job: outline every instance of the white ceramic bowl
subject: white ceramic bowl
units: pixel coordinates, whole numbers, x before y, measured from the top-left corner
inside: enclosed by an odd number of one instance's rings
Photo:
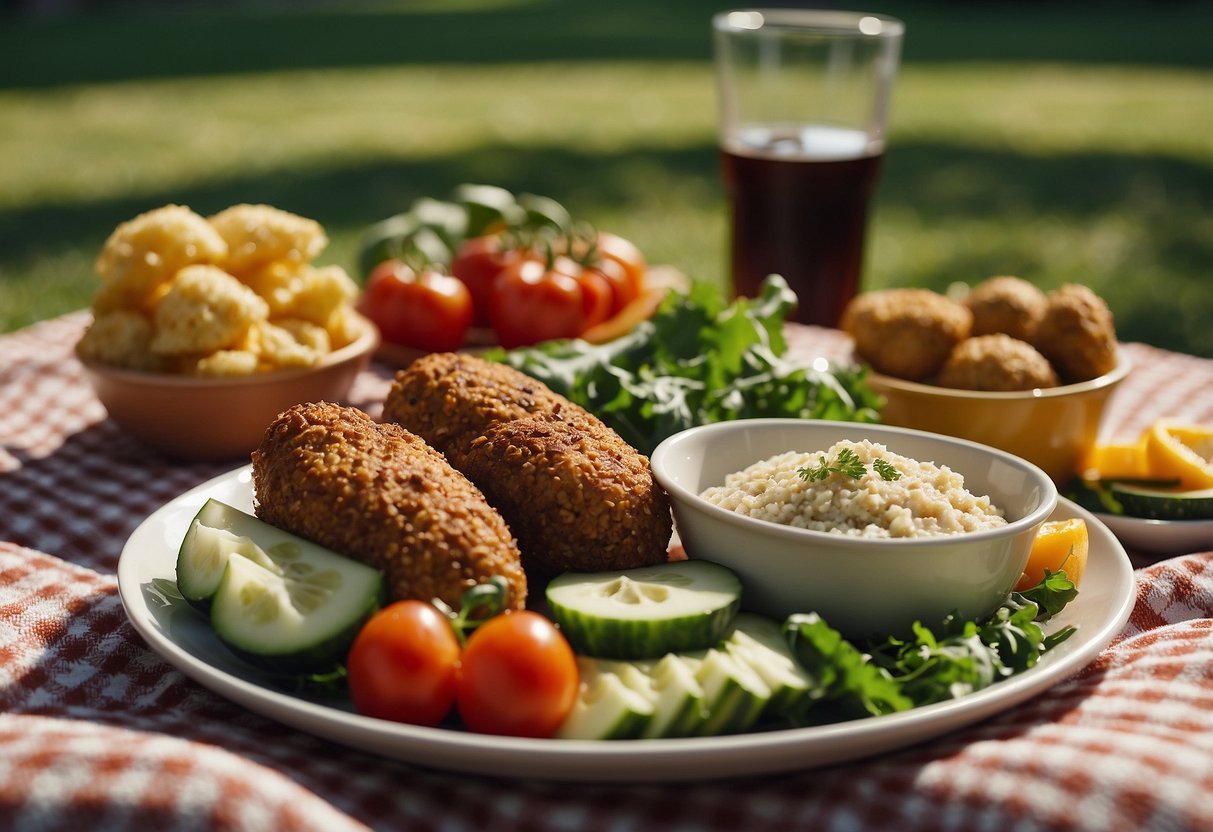
[[[756,419],[720,423],[688,429],[662,442],[650,457],[654,475],[671,497],[678,535],[689,557],[714,561],[733,569],[744,583],[742,606],[780,619],[792,613],[816,612],[848,638],[907,633],[915,619],[933,627],[954,610],[966,617],[986,617],[1004,601],[1023,571],[1038,527],[1052,513],[1059,498],[1055,484],[1039,467],[1005,452],[972,442],[909,429],[852,423],[786,419]],[[929,538],[873,539],[801,529],[744,516],[717,506],[698,496],[706,487],[723,484],[726,475],[786,451],[820,452],[840,440],[879,442],[896,454],[945,466],[963,475],[968,491],[990,497],[1010,521],[998,529]]]

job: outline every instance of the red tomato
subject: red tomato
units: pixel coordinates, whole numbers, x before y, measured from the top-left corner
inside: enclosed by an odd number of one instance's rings
[[[608,258],[604,258],[587,268],[587,272],[593,272],[600,276],[610,289],[610,307],[606,317],[610,318],[617,314],[638,296],[640,287],[632,278],[626,269],[617,261]]]
[[[463,281],[429,268],[418,272],[399,260],[389,260],[382,263],[372,271],[359,303],[360,310],[375,322],[385,340],[425,351],[440,352],[456,350],[463,344],[472,320],[473,311],[471,294]]]
[[[575,656],[567,641],[551,622],[536,612],[523,610],[502,613],[482,624],[473,632],[465,647],[458,677],[456,699],[459,713],[468,729],[481,733],[531,737],[551,737],[567,716],[576,698],[580,682]]]
[[[363,715],[419,725],[437,725],[451,711],[455,698],[461,647],[448,619],[431,604],[415,600],[397,601],[379,611],[361,629],[352,646],[347,659],[348,687],[356,710]]]
[[[471,293],[473,304],[473,323],[478,326],[490,325],[489,311],[491,303],[492,287],[496,279],[507,267],[521,258],[522,254],[518,249],[510,247],[500,235],[487,235],[468,239],[460,245],[451,263],[451,274],[465,283]]]
[[[595,268],[587,268],[582,270],[577,279],[581,286],[583,303],[583,318],[580,333],[608,319],[614,312],[615,290],[602,271]]]
[[[623,267],[626,298],[615,311],[629,303],[639,295],[644,289],[647,261],[640,249],[631,241],[610,232],[598,232],[596,240],[596,251],[599,259],[614,261]]]
[[[577,277],[581,268],[567,257],[556,257],[550,268],[545,261],[532,256],[520,260],[506,268],[495,281],[490,308],[490,321],[501,345],[508,349],[557,338],[576,337],[583,329],[584,311],[583,290]]]

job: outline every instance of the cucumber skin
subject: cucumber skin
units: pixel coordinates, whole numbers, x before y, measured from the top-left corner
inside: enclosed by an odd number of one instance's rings
[[[656,627],[652,621],[613,621],[609,628],[602,627],[600,618],[583,614],[548,598],[551,615],[576,653],[595,657],[624,660],[658,659],[667,654],[700,650],[716,645],[728,630],[740,606],[739,599],[719,609],[710,616],[662,619]]]
[[[1170,520],[1204,520],[1213,519],[1213,489],[1194,492],[1175,492],[1129,487],[1119,483],[1107,486],[1113,497],[1120,503],[1125,515],[1147,519]]]

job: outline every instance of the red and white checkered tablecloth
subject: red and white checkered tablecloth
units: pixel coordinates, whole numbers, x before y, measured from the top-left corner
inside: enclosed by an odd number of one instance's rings
[[[1192,553],[1152,563],[1138,560],[1136,607],[1124,632],[1092,665],[1031,701],[980,723],[906,750],[837,767],[725,782],[664,784],[570,784],[446,773],[359,752],[274,723],[202,688],[151,652],[125,618],[114,571],[129,533],[163,503],[232,466],[176,463],[149,453],[108,423],[70,351],[87,317],[76,313],[0,337],[0,828],[25,830],[138,829],[325,830],[603,830],[690,829],[1105,830],[1213,830],[1213,553]],[[1135,371],[1114,396],[1104,429],[1108,435],[1134,434],[1160,414],[1213,422],[1213,362],[1129,343]],[[847,343],[834,331],[796,327],[793,348],[807,354],[842,355]],[[351,400],[373,412],[385,392],[391,368],[375,365],[356,384]]]

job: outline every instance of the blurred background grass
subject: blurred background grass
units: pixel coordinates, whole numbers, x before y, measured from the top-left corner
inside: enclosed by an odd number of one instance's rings
[[[9,2],[0,20],[0,332],[85,306],[95,289],[92,260],[115,224],[170,201],[209,214],[236,202],[266,202],[318,219],[333,240],[322,260],[354,268],[358,237],[368,224],[406,208],[419,195],[445,196],[459,182],[482,182],[554,196],[578,215],[636,240],[651,258],[724,285],[725,206],[718,176],[709,17],[726,6],[693,1],[584,3],[573,0],[420,0],[284,3],[51,3],[58,11],[37,13]],[[870,228],[865,287],[916,285],[940,289],[997,274],[1017,274],[1048,288],[1072,281],[1090,285],[1112,305],[1121,337],[1213,358],[1213,5],[1207,2],[834,3],[892,13],[908,22],[903,68],[894,100],[890,144]]]

